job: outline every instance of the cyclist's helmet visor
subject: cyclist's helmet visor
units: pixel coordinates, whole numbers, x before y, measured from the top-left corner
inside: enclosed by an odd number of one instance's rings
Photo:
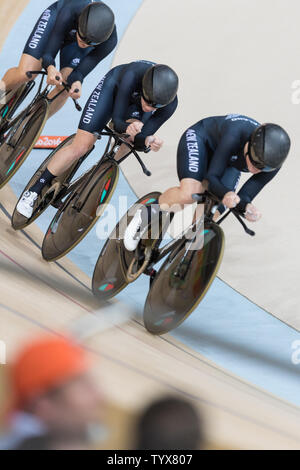
[[[276,170],[275,168],[270,168],[272,167],[267,166],[263,163],[256,157],[255,153],[251,144],[251,142],[249,142],[248,149],[247,153],[245,154],[249,156],[250,161],[254,167],[263,172],[272,172]]]
[[[152,102],[149,98],[148,99],[145,95],[143,91],[142,92],[142,96],[147,105],[149,105],[149,106],[157,109],[162,108],[163,108],[168,105],[166,104],[161,104],[154,102]]]
[[[78,28],[78,31],[77,31],[80,38],[84,43],[90,46],[97,46],[102,43],[100,42],[94,42],[83,36],[80,31],[80,28]]]

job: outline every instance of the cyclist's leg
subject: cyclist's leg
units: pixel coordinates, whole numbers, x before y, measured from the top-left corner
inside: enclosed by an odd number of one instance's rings
[[[60,176],[77,160],[91,149],[96,140],[95,133],[103,129],[110,119],[112,115],[115,85],[115,81],[112,73],[108,73],[100,82],[91,95],[83,111],[76,136],[73,142],[70,146],[64,148],[59,152],[56,153],[50,162],[47,169],[53,176]]]
[[[180,186],[171,188],[164,192],[160,197],[159,202],[162,209],[167,210],[173,206],[179,206],[179,209],[185,205],[193,203],[192,195],[195,193],[202,193],[206,189],[203,183],[207,169],[208,159],[208,153],[203,139],[196,129],[188,129],[183,135],[179,143],[177,154],[177,171],[180,183]],[[190,141],[190,135],[194,135],[193,150],[191,150]]]
[[[114,98],[116,83],[113,71],[110,71],[100,82],[90,97],[83,112],[77,133],[72,144],[63,148],[54,155],[48,166],[39,179],[29,190],[24,193],[17,207],[18,212],[29,218],[33,211],[33,203],[46,185],[51,183],[54,178],[60,176],[70,168],[76,161],[90,150],[96,141],[95,133],[104,128],[111,118],[113,109]]]
[[[18,66],[10,69],[6,72],[3,78],[0,82],[0,90],[4,92],[12,90],[17,87],[26,82],[30,79],[26,76],[26,72],[33,70],[40,71],[42,68],[41,60],[39,60],[27,54],[22,54],[21,58]]]
[[[60,52],[60,70],[63,76],[64,81],[66,82],[70,74],[79,66],[81,62],[90,52],[92,48],[80,48],[76,40],[73,42],[68,44],[64,44]],[[49,117],[53,116],[57,112],[63,107],[67,100],[69,96],[68,92],[64,92],[53,102],[50,108],[50,113]],[[50,93],[49,97],[52,98],[56,96],[63,88],[58,86]]]
[[[93,146],[96,140],[95,134],[88,132],[79,129],[76,135],[72,144],[64,148],[59,152],[56,153],[53,158],[48,165],[48,169],[51,174],[56,176],[60,176],[73,165],[73,163],[89,151]]]
[[[190,129],[182,136],[178,147],[177,158],[177,169],[180,182],[180,186],[171,188],[164,192],[156,202],[147,206],[146,211],[138,210],[127,228],[124,235],[124,243],[127,250],[132,252],[136,248],[142,235],[144,230],[151,220],[151,226],[161,218],[162,220],[166,218],[168,213],[172,213],[177,212],[183,209],[185,205],[189,205],[193,203],[192,194],[206,191],[203,182],[207,167],[207,150],[203,139],[194,131],[195,139],[192,159],[189,147],[189,135]],[[199,206],[197,217],[201,218],[204,211],[203,206]],[[158,201],[159,208],[157,206]]]
[[[26,43],[19,65],[7,71],[0,83],[0,90],[10,90],[28,81],[26,74],[27,71],[32,70],[36,70],[40,71],[42,67],[41,62],[41,58],[47,45],[55,23],[57,14],[57,1],[45,10],[40,17],[34,27]]]
[[[50,185],[54,178],[61,175],[71,167],[74,162],[91,149],[96,139],[94,135],[84,131],[79,130],[71,145],[63,148],[54,155],[47,168],[33,186],[29,190],[24,193],[17,206],[17,211],[28,219],[32,216],[34,205],[34,203],[46,185]]]

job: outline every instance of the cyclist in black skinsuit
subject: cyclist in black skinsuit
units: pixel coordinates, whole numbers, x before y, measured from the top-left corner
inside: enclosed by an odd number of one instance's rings
[[[118,133],[125,133],[129,135],[129,139],[137,150],[144,150],[147,146],[157,153],[164,143],[156,134],[157,130],[172,116],[178,105],[177,93],[178,87],[178,75],[168,66],[147,61],[137,61],[131,63],[118,66],[112,69],[100,82],[91,95],[84,109],[76,136],[72,144],[62,149],[54,155],[47,168],[41,176],[39,181],[25,193],[18,204],[17,211],[29,219],[33,211],[34,203],[44,186],[51,183],[53,178],[62,174],[78,159],[92,148],[97,138],[97,134],[112,120],[113,126]],[[120,159],[128,149],[121,148],[115,159]]]
[[[252,173],[252,176],[243,186],[233,201],[241,211],[245,211],[247,204],[251,203],[258,194],[278,173],[279,168],[266,168],[260,170],[250,165],[245,151],[245,144],[249,141],[252,134],[260,125],[256,120],[242,115],[229,115],[227,116],[213,117],[202,120],[186,131],[179,143],[177,159],[177,170],[180,181],[187,179],[194,179],[198,181],[208,180],[211,192],[222,199],[230,192],[234,192],[240,180],[241,172]]]
[[[162,211],[169,210],[172,206],[179,205],[183,208],[184,205],[193,203],[192,194],[205,192],[205,180],[209,182],[209,190],[223,201],[217,212],[221,213],[227,208],[237,208],[250,221],[255,222],[261,218],[261,212],[251,203],[258,194],[278,173],[290,150],[290,140],[288,135],[281,127],[274,124],[261,125],[255,120],[243,115],[228,115],[207,118],[200,121],[188,129],[183,135],[179,143],[177,157],[177,170],[180,183],[180,187],[171,188],[161,195],[158,202]],[[143,216],[142,211],[138,211],[125,232],[124,242],[127,249],[133,252],[139,241],[139,233],[143,233],[143,225],[147,224],[152,211],[157,214],[157,209],[148,208],[147,217]],[[252,175],[237,194],[236,190],[242,171]]]
[[[28,81],[26,71],[45,69],[48,73],[48,84],[57,86],[50,97],[55,96],[61,89],[59,85],[66,80],[71,87],[69,94],[65,91],[52,105],[50,115],[58,111],[64,104],[69,96],[75,99],[80,98],[83,80],[99,63],[113,51],[117,44],[117,36],[114,15],[110,8],[102,2],[94,2],[90,0],[59,0],[48,7],[41,15],[27,41],[18,67],[8,70],[0,83],[0,91],[10,90]],[[60,51],[60,71],[56,68],[55,58]]]
[[[171,88],[171,100],[165,106],[158,103],[150,103],[144,100],[144,107],[143,104],[143,79],[146,72],[155,66],[154,62],[144,61],[136,61],[131,63],[118,66],[112,69],[101,81],[92,94],[83,112],[79,127],[82,130],[92,134],[102,129],[111,118],[115,129],[119,133],[131,133],[128,127],[128,119],[133,119],[143,124],[139,133],[135,132],[134,139],[135,148],[138,150],[143,150],[145,146],[145,141],[148,136],[152,136],[174,113],[178,104],[177,94],[178,81],[177,77],[172,70],[165,66],[155,65],[162,73],[161,77],[156,79],[163,82],[171,73],[171,81],[175,80],[175,87]],[[131,127],[138,129],[141,124],[137,124]],[[166,67],[166,77],[163,76],[164,72],[163,67]]]

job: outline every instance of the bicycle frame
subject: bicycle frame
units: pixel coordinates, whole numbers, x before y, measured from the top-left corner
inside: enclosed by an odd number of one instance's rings
[[[105,126],[105,130],[96,134],[98,141],[103,137],[110,137],[104,151],[103,155],[90,174],[82,190],[77,194],[76,201],[73,206],[79,212],[82,208],[91,194],[98,182],[98,179],[102,177],[103,171],[99,176],[99,177],[94,183],[81,203],[80,207],[76,205],[81,195],[85,188],[92,180],[94,176],[98,171],[103,163],[110,160],[119,166],[124,161],[132,154],[136,157],[142,167],[144,173],[150,176],[151,174],[147,169],[137,153],[134,149],[133,146],[128,143],[123,136],[118,134],[107,126]],[[78,178],[68,186],[60,191],[54,201],[56,206],[63,198],[76,191],[91,170],[89,170]],[[95,148],[94,145],[78,162],[69,178],[70,181],[83,162]],[[123,143],[130,149],[128,153],[118,161],[115,160],[115,156]],[[114,138],[114,144],[111,143]]]
[[[155,265],[170,253],[175,257],[177,253],[186,242],[189,241],[192,245],[200,229],[196,227],[200,219],[196,220],[181,234],[161,248],[155,247],[152,254],[152,260],[147,269],[147,271],[151,271]],[[202,216],[201,219],[204,217],[204,222],[210,222],[219,225],[228,217],[230,213],[233,213],[234,215],[244,228],[245,232],[251,236],[255,236],[255,232],[249,229],[243,221],[240,214],[235,209],[229,210],[218,222],[213,222],[213,214],[212,209],[220,203],[219,199],[215,196],[207,191],[202,195],[198,195],[198,204],[205,204],[204,216]],[[190,232],[194,233],[194,236],[190,239],[185,238],[186,234]],[[161,242],[161,238],[157,244],[158,246]],[[190,251],[187,247],[187,252]]]
[[[1,133],[5,133],[8,127],[12,127],[18,122],[22,123],[26,117],[30,114],[31,111],[38,101],[45,99],[50,104],[54,102],[58,97],[68,89],[68,85],[64,84],[63,89],[56,95],[52,98],[49,98],[48,95],[50,93],[52,86],[47,85],[42,92],[42,88],[44,83],[45,77],[48,73],[41,71],[39,72],[27,72],[28,77],[30,78],[34,75],[41,75],[40,83],[37,91],[30,104],[13,119],[3,123],[3,127],[1,129]],[[76,100],[73,100],[77,109],[81,112],[81,109]],[[29,90],[22,99],[25,99],[30,90]]]

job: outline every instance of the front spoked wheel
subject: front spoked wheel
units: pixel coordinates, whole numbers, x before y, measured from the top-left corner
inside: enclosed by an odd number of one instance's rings
[[[87,234],[93,227],[105,209],[113,194],[118,181],[119,171],[118,165],[113,161],[107,160],[98,167],[93,167],[87,174],[82,177],[82,182],[76,190],[72,192],[60,209],[58,210],[49,227],[43,242],[42,249],[42,256],[47,261],[54,261],[64,256],[72,250]]]
[[[130,252],[126,250],[123,242],[125,230],[139,208],[141,204],[146,205],[150,204],[157,200],[161,193],[157,192],[152,192],[137,201],[135,205],[122,218],[106,242],[100,254],[93,273],[92,288],[94,295],[102,301],[107,301],[119,293],[131,282],[135,280],[144,272],[145,266],[145,258],[141,249],[139,258],[136,252]]]
[[[54,178],[51,184],[45,186],[41,194],[36,201],[34,205],[34,210],[31,218],[28,219],[19,213],[15,207],[12,217],[12,227],[16,230],[21,230],[33,223],[49,206],[53,200],[56,192],[67,179],[76,164],[76,163],[66,172],[62,176]],[[73,134],[60,144],[44,161],[27,184],[22,193],[17,203],[18,204],[23,195],[23,193],[29,190],[39,179],[48,166],[49,163],[56,153],[65,148],[73,143],[76,134]]]
[[[10,124],[1,141],[0,150],[0,190],[10,180],[23,163],[31,151],[39,137],[46,122],[48,115],[49,106],[46,100],[42,100],[35,105],[27,116],[21,115],[19,119],[17,118]]]
[[[206,222],[203,234],[203,247],[200,249],[191,249],[191,242],[183,239],[181,248],[170,254],[156,275],[150,289],[144,308],[144,323],[147,330],[151,333],[157,335],[162,335],[178,327],[194,310],[204,297],[216,276],[223,257],[224,247],[224,234],[221,228],[213,222]]]

